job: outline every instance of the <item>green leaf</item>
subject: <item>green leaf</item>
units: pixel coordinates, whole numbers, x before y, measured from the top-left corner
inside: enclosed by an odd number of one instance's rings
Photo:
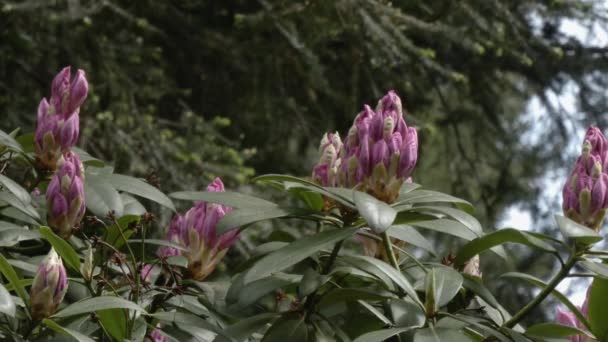
[[[63,327],[53,321],[49,319],[43,319],[41,322],[49,328],[58,333],[71,336],[80,342],[94,342],[94,340],[83,334],[77,331]]]
[[[557,290],[553,290],[551,293],[554,297],[564,304],[571,312],[575,314],[578,320],[583,323],[588,329],[592,328],[587,320],[575,305],[570,302],[570,300]],[[516,272],[509,272],[502,275],[501,277],[521,279],[526,281],[542,289],[546,288],[547,284],[543,281],[537,278],[527,274]]]
[[[298,295],[301,297],[305,297],[316,291],[320,287],[326,283],[330,278],[326,275],[322,275],[312,268],[308,268],[304,273],[302,278],[298,286]]]
[[[28,228],[22,227],[23,228],[12,229],[8,229],[0,231],[0,247],[8,247],[13,246],[17,244],[22,241],[31,240],[40,238],[40,235],[38,231],[29,230]]]
[[[109,176],[109,183],[118,190],[126,192],[146,198],[174,211],[176,211],[174,204],[169,197],[152,185],[137,178],[129,176],[117,174],[113,174]]]
[[[182,251],[186,251],[189,249],[183,246],[184,245],[174,243],[167,240],[153,239],[149,239],[147,238],[143,240],[144,244],[148,244],[152,245],[163,246],[174,248]],[[126,241],[130,244],[141,244],[142,240],[138,239],[130,239]]]
[[[383,261],[371,257],[363,256],[347,256],[340,258],[343,260],[357,266],[362,264],[376,269],[388,277],[408,295],[409,295],[412,300],[422,308],[424,308],[423,304],[420,301],[413,287],[408,280],[402,273]]]
[[[455,208],[443,206],[422,206],[420,207],[415,207],[408,209],[411,211],[417,211],[425,213],[430,212],[442,214],[455,220],[461,223],[466,226],[472,231],[478,235],[484,234],[481,225],[477,219],[473,216],[461,210]]]
[[[416,331],[414,338],[414,342],[443,342],[447,341],[454,342],[473,342],[474,340],[463,332],[463,331],[455,329],[438,328],[434,328],[430,328],[420,329]]]
[[[362,288],[336,288],[329,291],[322,296],[319,302],[319,307],[324,307],[343,302],[351,302],[361,300],[368,302],[376,302],[383,301],[392,297],[389,292],[383,293],[380,291]]]
[[[527,329],[525,334],[536,337],[547,338],[554,338],[567,337],[577,335],[588,335],[583,331],[575,327],[569,326],[553,323],[541,323],[532,326]]]
[[[291,176],[286,175],[268,174],[269,175],[264,175],[254,178],[253,181],[270,182],[283,182],[286,189],[292,188],[294,186],[289,183],[297,183],[301,187],[313,191],[330,198],[348,207],[354,208],[354,204],[350,196],[344,196],[343,191],[333,191],[329,188],[325,188],[319,185],[309,181],[299,178]]]
[[[11,136],[5,132],[1,130],[0,131],[0,146],[5,146],[16,152],[18,152],[23,153],[23,149],[19,143]]]
[[[353,342],[372,342],[385,341],[391,337],[413,329],[412,327],[402,327],[398,328],[394,328],[375,331],[369,332],[364,334],[357,337]]]
[[[225,331],[203,319],[194,315],[185,313],[172,311],[173,312],[159,312],[148,315],[153,317],[163,322],[169,323],[173,323],[177,324],[181,326],[202,328],[206,330],[214,332],[218,334],[231,340],[230,336],[227,335]]]
[[[90,174],[87,174],[85,180],[85,200],[87,208],[95,215],[101,218],[106,217],[109,212],[113,210],[115,217],[121,217],[123,214],[123,204],[120,195],[116,189],[107,181],[107,177]]]
[[[217,228],[217,235],[222,234],[232,229],[239,228],[237,227],[243,228],[247,225],[260,221],[284,217],[289,216],[295,213],[295,211],[291,209],[276,207],[260,207],[256,208],[238,209],[232,211],[227,214],[218,222]]]
[[[411,222],[410,225],[417,227],[431,230],[450,235],[458,237],[469,241],[474,239],[478,237],[478,235],[460,222],[449,219],[437,219],[433,220],[430,220]]]
[[[409,243],[410,244],[423,249],[429,252],[434,256],[436,255],[433,247],[430,241],[429,241],[414,228],[408,225],[396,225],[389,228],[388,232],[389,236]]]
[[[571,239],[578,243],[585,245],[591,245],[597,243],[603,239],[598,233],[591,229],[585,226],[581,225],[566,217],[559,215],[555,215],[555,219],[558,225],[563,236],[567,238]]]
[[[608,265],[591,261],[585,260],[579,262],[579,265],[583,266],[586,269],[590,271],[603,278],[607,278],[608,280]]]
[[[263,278],[271,274],[285,269],[301,261],[323,249],[347,238],[353,235],[359,228],[348,228],[346,229],[339,229],[327,230],[311,236],[306,236],[276,251],[265,256],[255,263],[246,273],[244,277],[244,282],[247,283]]]
[[[146,313],[145,310],[135,303],[119,297],[109,296],[101,296],[99,297],[88,298],[69,305],[62,310],[53,315],[52,317],[68,317],[83,314],[87,314],[96,311],[112,309],[127,309]]]
[[[15,317],[16,308],[15,305],[14,301],[12,297],[5,287],[1,284],[0,285],[0,313],[6,314],[7,315],[11,317]]]
[[[238,309],[247,307],[253,304],[264,296],[278,289],[289,285],[298,283],[302,278],[302,276],[279,273],[245,284],[241,284],[237,281],[233,282],[234,288],[230,287],[226,301],[237,301],[230,308],[238,310]],[[240,286],[236,294],[234,293],[236,288]]]
[[[13,268],[8,262],[4,256],[0,254],[0,271],[10,283],[17,294],[23,301],[24,303],[28,303],[29,297],[20,281],[19,277]]]
[[[394,326],[399,327],[420,327],[424,326],[426,319],[426,315],[424,311],[419,306],[409,299],[405,300],[393,298],[388,303],[390,309],[390,313],[394,323]]]
[[[4,201],[14,208],[20,211],[35,220],[39,220],[40,216],[34,207],[29,203],[23,203],[17,196],[10,192],[0,191],[0,201]]]
[[[124,193],[120,193],[121,200],[123,204],[123,215],[135,215],[140,216],[147,212],[146,208],[134,197],[128,194],[123,192]]]
[[[605,341],[608,336],[608,324],[606,324],[606,317],[608,317],[608,279],[599,278],[595,278],[590,288],[588,304],[588,312],[590,328],[594,335],[598,337],[600,341]]]
[[[129,228],[132,225],[138,224],[141,218],[142,217],[134,215],[127,215],[122,217],[117,220],[118,226],[117,224],[113,224],[106,229],[104,235],[104,241],[110,244],[119,250],[124,246],[125,242],[121,233],[121,229],[124,236],[127,240],[135,232]]]
[[[0,175],[0,183],[7,189],[17,197],[22,203],[27,204],[31,202],[31,198],[29,192],[20,185],[11,179],[1,174]]]
[[[378,234],[387,230],[393,223],[397,214],[396,210],[391,207],[387,204],[379,200],[374,197],[362,192],[354,191],[354,201],[358,211],[368,224],[371,229]]]
[[[211,203],[215,203],[237,208],[278,207],[275,203],[256,197],[236,192],[224,191],[226,192],[205,192],[184,191],[180,192],[175,192],[168,195],[176,199],[198,201],[203,201]]]
[[[304,319],[304,316],[300,317],[293,315],[286,315],[277,320],[268,330],[264,336],[261,342],[283,342],[287,341],[292,342],[308,342],[308,328]]]
[[[463,279],[459,272],[449,267],[434,267],[430,273],[434,274],[434,297],[437,305],[436,309],[448,304],[459,291],[463,283]],[[429,279],[427,273],[427,281]]]
[[[40,229],[40,235],[46,239],[54,248],[59,255],[61,256],[68,266],[80,274],[80,260],[77,254],[67,241],[57,236],[49,227],[43,226]]]
[[[507,243],[515,243],[522,244],[527,246],[544,252],[548,252],[552,253],[556,251],[554,247],[548,243],[529,233],[511,228],[499,230],[475,239],[471,241],[461,248],[455,260],[455,264],[460,266],[476,255],[480,254],[482,252],[497,246]]]
[[[249,317],[241,320],[236,323],[225,328],[225,333],[231,337],[237,342],[242,342],[246,340],[251,337],[254,333],[266,328],[266,325],[276,319],[279,315],[275,313],[264,313]]]
[[[118,341],[123,341],[127,334],[127,319],[128,311],[121,309],[110,309],[106,310],[102,310],[96,311],[98,317],[105,330],[113,337]]]
[[[88,165],[95,167],[101,168],[105,166],[105,164],[103,161],[93,157],[87,152],[77,147],[72,147],[71,149],[79,158],[82,162],[83,164]]]
[[[396,201],[395,205],[409,204],[432,203],[453,203],[461,206],[469,213],[474,212],[474,208],[471,203],[462,199],[449,195],[439,192],[427,190],[415,190],[402,195]]]

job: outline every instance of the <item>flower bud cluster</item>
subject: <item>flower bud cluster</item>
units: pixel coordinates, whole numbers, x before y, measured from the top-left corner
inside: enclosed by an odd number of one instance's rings
[[[404,119],[403,107],[400,99],[394,91],[390,91],[379,102],[375,111],[365,104],[363,111],[357,115],[343,144],[337,132],[324,134],[320,147],[320,159],[313,169],[313,180],[324,186],[333,186],[351,188],[370,193],[379,199],[389,203],[393,202],[397,198],[400,187],[410,176],[416,164],[418,155],[418,141],[416,128],[408,127]]]
[[[566,216],[577,222],[595,230],[599,230],[602,224],[608,208],[608,141],[597,127],[590,127],[587,132],[584,141],[581,154],[577,160],[573,169],[563,189],[563,210]]]
[[[188,259],[188,272],[190,277],[196,280],[202,281],[213,272],[215,268],[223,258],[227,251],[238,239],[238,229],[234,229],[219,235],[215,230],[220,219],[233,209],[223,205],[204,202],[199,202],[183,215],[176,215],[172,221],[166,236],[166,240],[185,247],[185,251],[171,247],[160,247],[158,254],[163,257],[182,255]],[[224,192],[224,186],[220,178],[216,178],[206,189],[211,192]]]

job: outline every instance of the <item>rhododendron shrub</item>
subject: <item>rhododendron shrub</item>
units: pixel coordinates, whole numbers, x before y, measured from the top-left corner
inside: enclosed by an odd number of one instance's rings
[[[563,213],[555,214],[555,229],[550,236],[511,228],[488,231],[476,220],[474,207],[468,201],[431,190],[415,182],[417,158],[433,151],[419,150],[419,132],[406,113],[404,102],[392,89],[380,98],[375,108],[364,104],[347,132],[323,133],[328,127],[319,127],[319,157],[312,169],[301,171],[302,176],[268,174],[251,180],[253,190],[244,195],[217,175],[211,183],[198,189],[159,189],[156,182],[118,173],[109,165],[78,148],[80,114],[85,116],[89,84],[82,69],[72,79],[70,66],[65,68],[50,82],[51,96],[38,105],[37,124],[33,134],[26,128],[0,134],[0,335],[2,341],[73,339],[80,341],[446,341],[605,341],[608,335],[608,268],[604,262],[608,253],[594,246],[600,242],[608,204],[608,141],[599,127],[590,127],[583,139],[581,152],[563,186]],[[528,274],[510,272],[495,280],[483,277],[489,252],[509,261],[507,244],[516,244],[555,256],[557,273],[544,280]],[[512,312],[507,311],[484,284],[489,281],[523,281],[538,289],[538,293],[528,304]],[[593,279],[584,303],[573,303],[555,288],[575,273]],[[539,307],[555,313],[555,320],[530,326],[524,324]],[[451,247],[431,243],[431,233],[448,234]],[[556,309],[543,305],[551,295],[560,302]]]

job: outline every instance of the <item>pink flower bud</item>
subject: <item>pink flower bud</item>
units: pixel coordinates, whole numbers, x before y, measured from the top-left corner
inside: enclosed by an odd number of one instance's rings
[[[579,321],[575,314],[558,307],[556,314],[556,322],[562,325],[569,326],[585,330],[586,328],[583,323]],[[582,335],[576,335],[570,337],[570,341],[575,342],[597,342],[597,341],[586,336]],[[588,305],[590,292],[590,288],[589,288],[583,305],[579,309],[586,319],[588,317]]]
[[[599,230],[604,219],[608,206],[608,176],[602,162],[608,153],[608,141],[596,127],[590,127],[586,135],[583,145],[581,155],[577,160],[573,170],[570,175],[563,189],[563,208],[565,215],[574,220],[595,230]]]
[[[52,83],[50,104],[45,98],[41,100],[38,108],[37,119],[37,125],[35,135],[35,149],[36,155],[41,164],[49,169],[54,170],[61,155],[67,153],[76,144],[79,134],[79,108],[87,97],[88,89],[88,84],[83,70],[79,70],[74,80],[70,83],[70,68],[66,67],[60,73],[56,75]]]
[[[146,337],[146,342],[168,342],[169,340],[166,336],[162,334],[160,328],[160,324],[157,324],[156,328],[152,330],[152,331],[148,337]]]
[[[326,133],[322,138],[319,149],[320,157],[319,162],[313,167],[313,181],[324,186],[338,186],[338,175],[337,175],[341,162],[339,155],[343,147],[342,142],[338,133]]]
[[[58,169],[52,178],[47,189],[46,195],[48,208],[47,219],[48,223],[58,235],[66,239],[71,235],[73,228],[79,224],[86,211],[84,189],[84,175],[83,166],[80,160],[75,154],[70,152],[60,160]]]
[[[34,319],[39,320],[48,317],[54,313],[62,301],[67,290],[68,282],[65,268],[60,258],[52,247],[50,251],[39,267],[38,271],[34,277],[30,291],[31,314]]]
[[[233,209],[223,205],[211,203],[199,202],[183,215],[175,215],[165,239],[174,243],[184,246],[187,250],[183,251],[170,247],[161,247],[158,252],[159,256],[164,257],[176,255],[184,255],[188,260],[188,268],[189,274],[193,279],[201,281],[211,274],[229,249],[238,239],[239,229],[233,229],[218,236],[216,229],[219,220]],[[224,192],[224,186],[220,178],[216,178],[206,189],[211,192]]]

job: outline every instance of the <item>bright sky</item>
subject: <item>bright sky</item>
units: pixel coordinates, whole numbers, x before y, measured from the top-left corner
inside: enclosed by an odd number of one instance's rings
[[[569,83],[560,94],[548,93],[549,98],[555,108],[562,111],[569,120],[565,125],[572,139],[566,149],[566,152],[575,157],[579,152],[586,129],[580,125],[581,114],[577,113],[577,102],[575,93],[577,89],[575,83]],[[591,46],[608,46],[608,31],[596,24],[587,29],[580,21],[566,20],[561,23],[560,31],[568,36],[574,37]],[[570,166],[568,166],[561,170],[551,170],[547,172],[541,181],[543,190],[541,195],[550,205],[541,209],[549,211],[556,207],[560,215],[561,191]],[[529,102],[524,120],[530,121],[532,129],[523,136],[523,140],[533,144],[537,143],[541,134],[547,126],[543,123],[548,120],[548,114],[538,98],[532,98]],[[504,217],[498,224],[498,228],[511,227],[526,230],[534,230],[534,220],[530,212],[517,203],[506,210]],[[558,290],[567,295],[575,305],[581,305],[584,300],[587,288],[591,280],[590,278],[566,279],[558,286]],[[543,20],[538,20],[539,27]],[[603,132],[607,133],[605,127]],[[560,234],[556,232],[556,236]]]

